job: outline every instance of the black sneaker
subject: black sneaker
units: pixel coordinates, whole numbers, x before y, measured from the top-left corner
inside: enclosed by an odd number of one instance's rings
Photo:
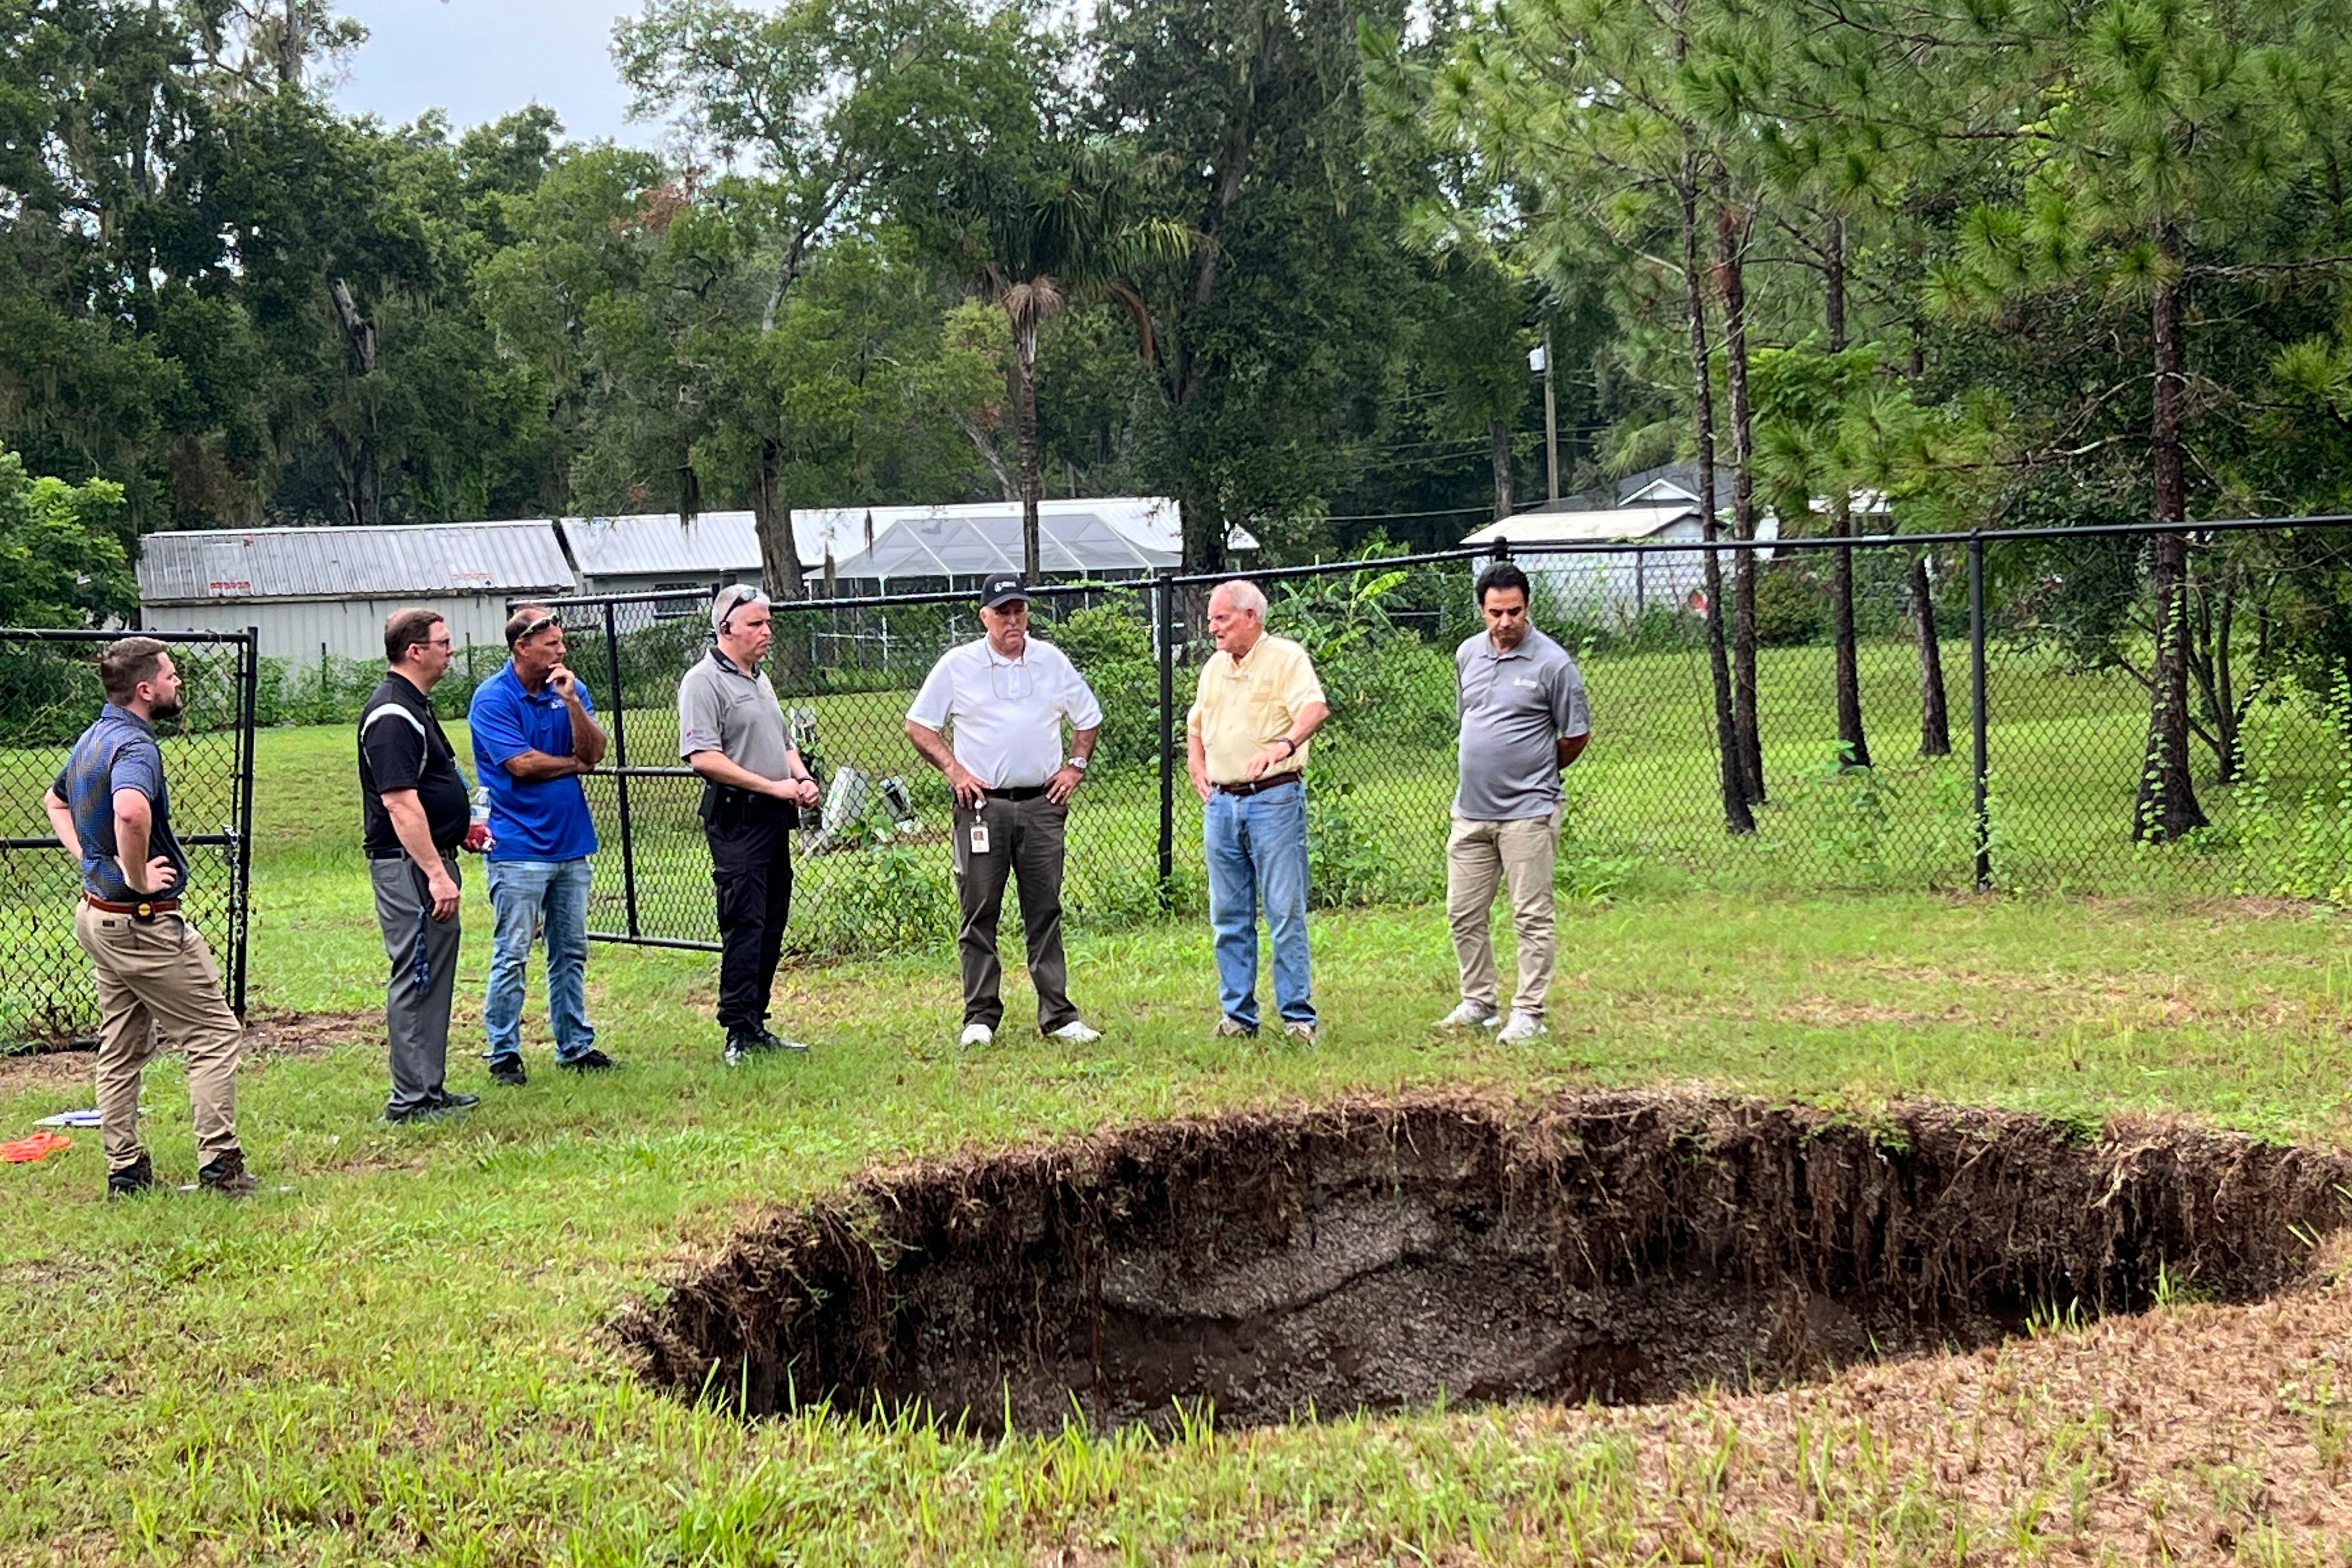
[[[810,1048],[808,1044],[776,1035],[763,1026],[759,1031],[759,1037],[763,1049],[802,1053],[807,1053]]]
[[[557,1066],[567,1069],[583,1072],[607,1070],[619,1066],[617,1062],[600,1050],[592,1048],[568,1060],[559,1060]]]
[[[453,1093],[445,1089],[436,1091],[434,1105],[443,1111],[457,1111],[470,1109],[479,1104],[479,1097],[472,1094]]]
[[[727,1066],[736,1066],[755,1056],[762,1054],[768,1049],[763,1031],[734,1029],[728,1032],[723,1058]]]
[[[488,1072],[494,1082],[511,1087],[522,1087],[528,1083],[528,1076],[521,1059],[519,1056],[503,1056],[492,1058]]]
[[[455,1102],[457,1096],[446,1099],[429,1099],[411,1106],[398,1108],[387,1107],[383,1118],[386,1122],[396,1124],[437,1118],[453,1114],[465,1107]],[[464,1097],[466,1104],[478,1103],[476,1097]]]
[[[232,1198],[242,1198],[253,1193],[257,1185],[257,1179],[247,1170],[242,1151],[230,1151],[200,1168],[198,1173],[198,1185],[202,1190]]]
[[[150,1156],[142,1152],[132,1164],[108,1173],[108,1195],[110,1199],[138,1195],[152,1189],[155,1184]]]

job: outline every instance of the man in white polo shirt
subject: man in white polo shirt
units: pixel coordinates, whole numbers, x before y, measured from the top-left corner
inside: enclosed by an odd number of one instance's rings
[[[963,1047],[989,1045],[1003,1019],[998,923],[1007,875],[1016,882],[1042,1034],[1081,1045],[1099,1038],[1069,999],[1061,930],[1061,898],[1068,800],[1084,778],[1103,716],[1098,700],[1065,654],[1028,634],[1028,590],[1017,575],[986,579],[979,595],[984,638],[951,649],[936,663],[909,710],[905,730],[917,749],[946,775],[955,795],[953,845],[961,914],[959,945],[964,1001]],[[1061,726],[1066,718],[1073,730],[1066,761]],[[941,732],[952,726],[952,748]]]

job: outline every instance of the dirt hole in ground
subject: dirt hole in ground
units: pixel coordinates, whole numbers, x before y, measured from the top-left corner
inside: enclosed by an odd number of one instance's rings
[[[2166,1124],[2121,1121],[2101,1129],[1946,1105],[1907,1105],[1862,1122],[1809,1108],[1674,1093],[1607,1093],[1529,1101],[1430,1097],[1128,1127],[1070,1143],[959,1157],[866,1178],[841,1196],[767,1221],[616,1328],[657,1384],[765,1415],[821,1398],[838,1410],[919,1407],[979,1429],[1056,1427],[1078,1410],[1095,1423],[1167,1425],[1206,1404],[1227,1425],[1454,1401],[1656,1402],[1709,1384],[1742,1389],[1810,1379],[1853,1362],[1976,1347],[2050,1319],[2143,1310],[2165,1293],[2244,1301],[2294,1283],[2310,1270],[2314,1245],[2347,1215],[2352,1163],[2341,1155]]]

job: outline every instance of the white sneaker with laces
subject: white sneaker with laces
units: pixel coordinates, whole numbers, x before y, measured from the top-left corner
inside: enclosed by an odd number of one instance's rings
[[[964,1026],[959,1040],[959,1046],[962,1047],[984,1047],[992,1043],[993,1032],[991,1026],[978,1022]]]
[[[1496,1036],[1498,1044],[1514,1045],[1530,1041],[1546,1033],[1546,1024],[1539,1016],[1514,1010]]]
[[[1090,1044],[1102,1038],[1101,1032],[1089,1026],[1081,1020],[1073,1020],[1050,1032],[1048,1037],[1076,1044]]]
[[[1435,1026],[1442,1029],[1464,1029],[1474,1027],[1494,1029],[1502,1022],[1501,1017],[1484,1007],[1465,1000],[1457,1005],[1452,1011],[1437,1021]]]

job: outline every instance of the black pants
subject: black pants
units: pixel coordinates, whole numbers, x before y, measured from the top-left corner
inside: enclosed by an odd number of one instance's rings
[[[1067,807],[1040,796],[1018,803],[992,796],[978,813],[959,805],[953,816],[955,855],[961,919],[959,944],[966,1023],[999,1027],[1004,1012],[1000,994],[1002,965],[998,951],[998,921],[1008,878],[1015,883],[1026,940],[1030,974],[1036,994],[1039,1030],[1045,1034],[1081,1017],[1067,994],[1067,975],[1061,931],[1061,904]],[[970,844],[974,820],[985,820],[991,842],[987,854],[974,854]]]
[[[718,921],[722,941],[717,1012],[718,1021],[730,1032],[758,1030],[764,1025],[788,917],[792,889],[791,832],[793,816],[782,811],[761,811],[738,821],[706,825],[706,837],[712,856]]]

